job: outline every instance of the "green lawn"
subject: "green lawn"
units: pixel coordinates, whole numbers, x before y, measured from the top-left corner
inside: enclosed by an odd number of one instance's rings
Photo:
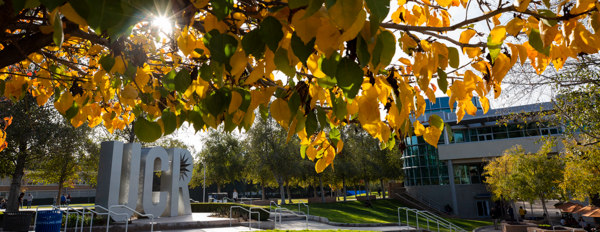
[[[320,216],[328,218],[331,222],[352,223],[398,223],[398,217],[397,208],[406,206],[399,201],[392,199],[380,200],[373,201],[373,208],[366,208],[362,202],[358,201],[354,201],[331,203],[314,203],[308,204],[310,208],[310,215]],[[446,220],[468,231],[470,231],[478,227],[492,225],[492,221],[484,221],[457,219],[446,218]],[[409,215],[410,226],[416,225],[416,218],[413,213]],[[292,210],[297,211],[299,206],[295,205],[286,205],[282,206]],[[427,221],[419,217],[419,223],[421,228],[426,227]],[[401,210],[402,223],[406,223],[406,212]],[[431,230],[435,230],[438,225],[434,222],[430,222]],[[305,212],[306,208],[302,206],[302,210]],[[443,232],[448,230],[441,229]]]
[[[364,231],[356,230],[267,230],[264,232],[362,232]]]

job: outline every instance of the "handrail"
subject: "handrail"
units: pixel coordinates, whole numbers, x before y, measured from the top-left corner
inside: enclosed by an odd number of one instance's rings
[[[77,213],[76,222],[75,230],[73,231],[77,231],[79,219],[79,214],[83,215],[82,216],[82,226],[83,228],[84,214],[84,213],[78,210],[73,208],[72,206],[68,206],[67,208],[65,222],[65,226],[64,231],[66,232],[68,224],[67,222],[68,222],[70,212],[68,211],[71,209],[75,211]]]
[[[306,204],[301,200],[298,202],[298,211],[301,212],[302,212],[300,209],[300,203],[302,203],[305,207],[306,205],[307,211],[307,215],[311,215],[309,213],[309,206]]]
[[[252,204],[252,198],[240,198],[240,202],[241,201],[244,199],[249,199],[250,201],[251,206]]]
[[[291,213],[299,217],[305,217],[306,219],[306,228],[308,231],[308,215],[301,215],[297,214],[290,210],[286,208],[280,208],[282,207],[275,209],[275,213],[277,213],[277,210],[280,210],[279,217],[279,223],[281,227],[281,220],[282,216],[281,215],[281,211],[286,211]],[[277,218],[274,219],[277,220]]]
[[[226,197],[222,198],[225,199],[227,199],[232,202],[235,203],[236,203],[233,199]]]
[[[416,191],[410,191],[410,189],[406,187],[406,191],[405,192],[410,196],[414,198],[424,204],[428,205],[428,206],[437,210],[443,213],[451,214],[449,213],[451,212],[447,212],[442,204]]]
[[[270,212],[272,212],[271,209],[273,203],[276,207],[277,210],[277,208],[281,208],[281,206],[279,206],[276,202],[272,201],[270,201],[270,208],[269,206]]]
[[[153,231],[154,219],[154,215],[152,214],[142,214],[138,212],[131,208],[124,205],[113,205],[109,207],[109,211],[107,223],[107,232],[108,232],[110,220],[110,213],[113,213],[112,209],[113,207],[124,208],[132,212],[133,213],[140,215],[138,216],[147,217],[151,217],[151,231]],[[126,226],[126,230],[127,232],[127,228]]]
[[[258,229],[260,229],[260,213],[258,212],[252,212],[252,211],[245,208],[241,206],[231,206],[230,209],[230,228],[232,225],[232,221],[231,223],[232,215],[232,209],[235,208],[240,208],[248,212],[249,212],[249,219],[248,217],[249,223],[249,230],[251,230],[251,214],[253,213],[257,213],[258,215],[258,221],[257,219],[259,226],[258,224]]]
[[[96,205],[92,206],[87,206],[83,207],[83,212],[85,215],[86,208],[89,212],[90,210],[90,232],[92,231],[93,224],[93,220],[94,214],[99,215],[107,215],[108,217],[109,213],[112,213],[114,215],[127,217],[129,215],[126,213],[119,213],[113,212],[106,208],[100,205]],[[107,212],[105,213],[101,213],[91,209],[89,209],[93,207],[95,210],[95,208],[99,208],[104,210]],[[129,220],[126,220],[126,230],[127,232],[128,224]],[[83,230],[83,225],[81,230],[82,232]]]
[[[440,226],[446,227],[448,229],[452,232],[453,230],[456,231],[466,232],[467,231],[453,224],[442,218],[431,213],[432,212],[418,210],[405,207],[398,207],[398,214],[399,226],[401,226],[401,218],[400,211],[401,209],[406,210],[406,224],[407,228],[410,228],[409,215],[409,211],[414,212],[416,220],[416,228],[419,229],[419,216],[426,219],[427,225],[427,229],[430,230],[430,226],[429,222],[435,222],[438,228],[438,232],[440,231]]]
[[[270,216],[270,212],[266,210],[262,207],[250,207],[249,210],[252,211],[252,209],[259,209],[268,213],[269,213]],[[259,223],[259,230],[260,228],[260,213],[259,216],[259,221],[258,219]],[[275,221],[275,228],[276,226],[276,219]]]
[[[34,223],[34,228],[33,228],[35,232],[35,229],[37,225],[37,221],[38,211],[40,207],[46,207],[50,206],[51,208],[51,210],[55,210],[57,208],[53,205],[40,205],[36,207],[36,211]],[[62,213],[61,214],[62,216]]]

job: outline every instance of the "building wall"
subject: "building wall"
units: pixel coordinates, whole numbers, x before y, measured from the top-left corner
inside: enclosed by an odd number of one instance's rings
[[[505,150],[509,149],[516,145],[521,145],[526,152],[536,153],[543,143],[536,143],[542,138],[538,136],[534,137],[528,137],[508,139],[486,141],[463,143],[440,145],[438,146],[439,154],[439,160],[453,160],[458,159],[481,158],[501,156]],[[558,146],[554,147],[553,152],[559,152],[564,146],[560,142]]]
[[[482,217],[478,215],[477,201],[488,201],[488,205],[491,209],[493,203],[489,197],[483,198],[476,198],[477,195],[485,195],[489,194],[484,184],[471,184],[469,185],[455,185],[458,207],[458,211],[460,218],[480,219],[485,218],[491,218],[487,216]],[[444,205],[452,205],[452,197],[450,185],[431,185],[427,186],[410,186],[408,188],[426,196]]]

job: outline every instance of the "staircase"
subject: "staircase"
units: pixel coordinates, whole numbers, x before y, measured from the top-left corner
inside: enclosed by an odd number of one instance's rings
[[[444,205],[440,204],[421,194],[415,191],[410,192],[410,190],[406,191],[408,190],[404,187],[394,189],[394,195],[392,195],[393,198],[400,201],[409,207],[417,209],[422,210],[428,211],[436,215],[441,216],[454,218],[458,218],[458,216],[449,214],[444,208]]]

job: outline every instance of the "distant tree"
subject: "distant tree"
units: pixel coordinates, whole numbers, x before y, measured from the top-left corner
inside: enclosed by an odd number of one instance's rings
[[[549,216],[545,202],[548,199],[555,199],[561,197],[561,192],[559,188],[559,180],[563,179],[565,165],[559,157],[555,156],[548,156],[553,143],[545,143],[537,153],[525,153],[524,149],[519,145],[505,151],[503,155],[494,159],[486,166],[484,173],[487,177],[485,181],[495,198],[503,197],[509,200],[516,201],[520,199],[532,202],[537,199],[541,201],[545,215]],[[550,218],[547,219],[551,222]]]
[[[63,122],[53,129],[58,132],[53,140],[53,145],[49,147],[48,154],[43,160],[32,167],[31,173],[27,174],[27,178],[31,180],[35,183],[40,183],[45,185],[52,184],[58,184],[58,192],[57,196],[61,197],[64,186],[72,188],[81,178],[81,173],[86,170],[84,168],[86,156],[86,145],[91,129],[86,125],[76,128]]]
[[[221,188],[226,184],[241,179],[243,176],[245,167],[243,162],[244,158],[244,148],[242,142],[234,135],[230,133],[226,133],[222,130],[210,129],[207,136],[203,140],[204,145],[202,150],[198,156],[198,162],[194,168],[193,177],[190,183],[190,187],[194,188],[203,184],[204,180],[204,175],[203,170],[204,166],[202,162],[206,163],[206,181],[210,184],[217,184],[217,190],[220,194]]]
[[[15,102],[3,100],[0,103],[0,111],[4,116],[8,116],[21,119],[15,120],[6,130],[6,141],[8,145],[0,154],[0,178],[10,177],[11,181],[8,198],[7,211],[18,211],[18,196],[21,191],[21,183],[26,170],[30,169],[34,164],[45,162],[50,152],[56,144],[56,140],[63,136],[60,130],[57,130],[60,126],[61,117],[51,105],[47,104],[39,106],[34,98],[27,94],[22,100]]]

